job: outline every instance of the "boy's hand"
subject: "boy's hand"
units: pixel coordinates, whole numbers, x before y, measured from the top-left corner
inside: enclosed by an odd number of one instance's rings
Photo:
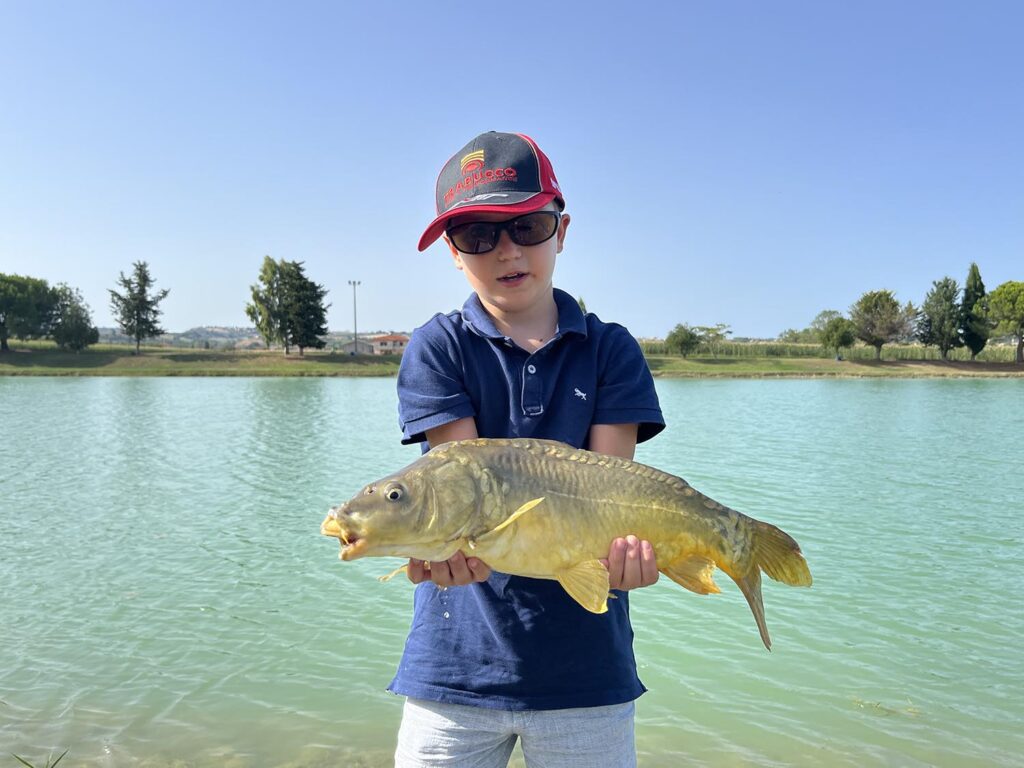
[[[407,576],[412,583],[417,584],[429,580],[441,587],[462,586],[475,582],[483,582],[489,577],[491,570],[483,561],[474,557],[467,558],[460,550],[448,560],[439,562],[428,562],[414,559],[410,559],[407,571]]]
[[[612,541],[608,558],[600,560],[609,571],[609,582],[610,588],[624,591],[649,586],[657,582],[659,575],[654,550],[649,541],[639,541],[636,536],[630,535],[624,538],[617,538]]]

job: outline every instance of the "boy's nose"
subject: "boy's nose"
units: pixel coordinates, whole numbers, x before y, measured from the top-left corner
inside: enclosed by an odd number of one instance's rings
[[[521,254],[520,247],[512,241],[507,231],[503,229],[499,233],[499,238],[494,250],[499,260],[506,260],[512,258],[518,258]]]

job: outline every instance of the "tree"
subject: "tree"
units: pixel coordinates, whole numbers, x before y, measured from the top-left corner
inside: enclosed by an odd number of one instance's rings
[[[299,348],[299,353],[302,357],[305,348],[310,347],[318,349],[323,348],[326,343],[319,337],[327,334],[326,311],[329,306],[323,303],[328,291],[305,276],[302,262],[282,262],[282,282],[284,301],[283,309],[286,318],[287,334],[290,341]]]
[[[685,324],[677,324],[673,330],[668,334],[665,340],[666,348],[671,352],[682,355],[685,358],[699,346],[701,342],[701,337],[695,331]]]
[[[961,337],[965,346],[971,351],[971,361],[975,360],[977,356],[986,346],[990,331],[990,327],[985,315],[986,299],[985,287],[980,275],[977,264],[972,262],[970,266],[964,289],[960,310],[961,318]]]
[[[841,349],[851,347],[856,341],[856,327],[853,322],[841,315],[828,320],[820,334],[821,344],[827,350],[834,350],[838,358]]]
[[[825,329],[832,320],[842,318],[842,314],[838,311],[829,309],[819,312],[809,326],[808,330],[812,332],[812,337],[816,343],[823,343],[822,339],[822,335]]]
[[[283,261],[277,262],[268,255],[264,257],[257,284],[251,286],[252,301],[246,305],[245,311],[269,349],[272,343],[276,342],[284,345],[287,356],[289,343],[282,272]]]
[[[324,305],[324,299],[328,291],[305,276],[302,262],[281,260],[276,261],[269,256],[265,256],[261,269],[258,283],[251,286],[252,301],[246,305],[246,314],[253,322],[268,348],[274,343],[282,344],[285,356],[289,354],[292,345],[298,346],[301,356],[307,347],[322,348],[326,344],[319,337],[327,334],[326,319],[326,309],[331,305]]]
[[[904,314],[891,291],[882,290],[865,293],[851,308],[850,317],[856,328],[857,337],[876,349],[876,360],[881,360],[881,346],[896,340],[904,324]]]
[[[961,313],[959,302],[960,290],[955,280],[948,276],[933,282],[933,286],[926,296],[920,312],[917,335],[920,341],[927,346],[937,346],[943,360],[947,360],[949,350],[963,345],[960,337]]]
[[[1016,281],[1007,281],[996,288],[988,295],[988,317],[995,325],[995,333],[1006,333],[1016,337],[1017,341],[1015,360],[1018,364],[1024,363],[1024,282]]]
[[[12,336],[21,339],[39,338],[48,335],[52,321],[56,298],[54,293],[45,280],[25,276],[0,274],[0,353],[9,351],[8,339]]]
[[[111,289],[107,290],[111,297],[111,311],[122,332],[136,341],[135,354],[139,354],[142,339],[158,336],[166,332],[157,323],[162,312],[157,305],[169,294],[169,289],[151,292],[155,282],[149,272],[148,264],[143,261],[133,262],[133,274],[128,278],[121,271],[117,283],[125,290],[123,294]]]
[[[582,296],[577,298],[577,302],[583,314],[585,315],[587,314],[587,310],[585,302]]]
[[[706,345],[712,353],[713,357],[717,357],[717,352],[720,346],[732,332],[727,324],[720,323],[713,326],[698,326],[693,329],[699,336],[702,343]]]
[[[55,288],[56,304],[51,336],[61,349],[78,352],[91,344],[97,343],[99,339],[98,329],[92,325],[91,311],[78,290],[62,283]]]
[[[911,344],[918,340],[918,327],[921,315],[921,310],[916,307],[911,301],[908,301],[901,311],[901,323],[895,339],[897,343]]]

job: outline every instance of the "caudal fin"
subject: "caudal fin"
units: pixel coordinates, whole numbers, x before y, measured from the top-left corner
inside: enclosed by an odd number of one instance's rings
[[[750,570],[742,576],[730,574],[739,587],[747,601],[755,618],[761,638],[767,649],[771,650],[771,641],[766,625],[761,590],[761,569],[772,579],[794,586],[810,586],[812,582],[811,574],[797,542],[776,526],[754,520],[752,554]]]
[[[755,566],[745,577],[734,579],[747,601],[755,618],[762,641],[767,649],[771,651],[771,641],[766,624],[762,599],[760,570]]]
[[[759,521],[754,521],[754,532],[753,541],[754,562],[771,578],[792,586],[811,586],[812,579],[808,566],[796,541],[782,530],[773,525]]]

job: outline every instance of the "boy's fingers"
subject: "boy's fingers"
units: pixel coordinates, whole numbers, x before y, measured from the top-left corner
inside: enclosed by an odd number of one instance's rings
[[[427,579],[426,570],[423,561],[415,559],[410,559],[406,572],[409,581],[415,584],[418,584]]]
[[[470,557],[466,562],[472,576],[472,580],[479,582],[486,581],[489,577],[491,573],[490,567],[478,558]]]
[[[640,542],[640,557],[641,579],[641,586],[649,586],[657,582],[659,578],[659,573],[657,565],[656,556],[653,547],[649,541],[644,540]]]
[[[436,585],[444,587],[453,586],[452,573],[447,561],[430,561],[430,570],[429,572],[431,581]]]
[[[471,583],[473,579],[465,557],[461,551],[455,553],[447,562],[450,572],[453,585],[462,586]]]
[[[608,558],[600,561],[609,569],[609,585],[611,589],[628,590],[651,585],[657,581],[659,576],[655,554],[652,545],[647,541],[640,541],[634,534],[623,538],[616,538],[611,544]]]
[[[623,580],[623,571],[625,559],[626,541],[622,538],[616,538],[612,542],[609,548],[609,554],[605,564],[609,572],[609,587],[612,589],[621,589]]]
[[[628,535],[625,540],[626,545],[625,549],[622,580],[620,588],[628,591],[641,585],[640,548],[638,539],[632,535]]]

